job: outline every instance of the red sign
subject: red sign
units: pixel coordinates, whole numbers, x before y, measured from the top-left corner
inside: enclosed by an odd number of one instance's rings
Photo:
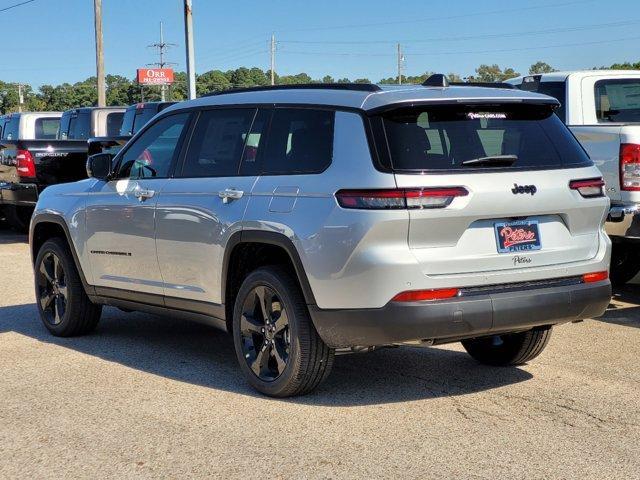
[[[154,85],[170,84],[174,82],[174,74],[173,69],[167,68],[162,69],[158,68],[147,68],[143,69],[137,69],[137,80],[139,84]]]

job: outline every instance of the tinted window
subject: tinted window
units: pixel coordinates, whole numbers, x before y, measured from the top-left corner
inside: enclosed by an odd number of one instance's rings
[[[547,168],[569,166],[590,165],[591,162],[573,136],[549,107],[521,106],[454,106],[428,107],[400,109],[383,115],[383,121],[392,168],[399,170],[444,170],[469,169],[490,166],[477,163],[474,167],[462,163],[486,157],[511,156],[512,164],[508,168]],[[498,166],[505,168],[504,162]]]
[[[136,116],[136,105],[127,108],[124,115],[122,125],[120,129],[119,135],[124,136],[132,135],[135,116]]]
[[[595,91],[596,115],[598,122],[640,122],[640,79],[610,79],[595,82]]]
[[[204,177],[233,176],[238,174],[238,169],[244,146],[256,109],[217,109],[202,112],[198,120],[192,136],[182,172],[183,177]]]
[[[132,134],[134,134],[141,130],[156,114],[157,110],[155,106],[148,106],[143,108],[136,110],[136,114],[134,119],[133,130]]]
[[[69,112],[64,112],[61,118],[59,129],[58,133],[57,138],[62,139],[67,139],[69,130],[70,122],[73,114]]]
[[[37,118],[35,121],[35,139],[55,139],[57,135],[60,124],[60,118]]]
[[[264,145],[267,137],[266,133],[273,110],[269,109],[259,109],[254,120],[249,133],[245,141],[245,146],[243,151],[241,167],[240,171],[241,175],[259,175],[261,171],[261,158],[264,157]]]
[[[540,82],[538,87],[537,92],[543,94],[556,98],[561,104],[555,111],[556,115],[564,122],[566,121],[566,109],[565,105],[566,101],[566,86],[565,82]]]
[[[107,114],[106,125],[106,136],[117,136],[119,132],[122,125],[124,114],[123,112],[116,112]]]
[[[9,119],[5,125],[2,138],[9,140],[14,140],[18,139],[19,129],[19,124],[20,116],[14,116]]]
[[[266,150],[261,156],[262,162],[261,174],[296,174],[317,173],[322,171],[330,165],[332,160],[334,123],[335,112],[327,110],[295,109],[275,109],[272,118]]]
[[[189,117],[187,112],[166,117],[158,121],[143,133],[124,153],[121,157],[118,178],[124,178],[162,178],[168,176],[173,161],[176,157],[180,138]]]

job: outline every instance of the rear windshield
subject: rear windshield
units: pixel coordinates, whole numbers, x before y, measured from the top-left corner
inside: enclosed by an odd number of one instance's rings
[[[90,137],[91,131],[91,118],[90,113],[80,113],[72,115],[70,118],[67,139],[86,139]]]
[[[595,85],[595,93],[596,115],[598,122],[640,122],[640,79],[610,79],[597,81]]]
[[[592,165],[591,161],[577,141],[549,106],[521,105],[493,105],[417,107],[396,110],[382,115],[382,122],[387,142],[389,158],[387,162],[382,154],[382,161],[395,170],[420,171],[433,171],[487,168],[529,169],[542,168],[557,168]]]
[[[37,118],[35,121],[35,139],[56,139],[60,123],[60,118]]]
[[[106,135],[110,137],[117,136],[122,126],[124,114],[123,112],[115,112],[107,114],[106,127]]]

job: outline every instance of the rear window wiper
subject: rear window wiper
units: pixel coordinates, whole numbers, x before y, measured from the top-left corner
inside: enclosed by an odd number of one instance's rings
[[[518,160],[518,155],[497,155],[495,156],[480,157],[475,159],[467,160],[462,162],[462,166],[467,166],[471,167],[480,166],[510,166]]]

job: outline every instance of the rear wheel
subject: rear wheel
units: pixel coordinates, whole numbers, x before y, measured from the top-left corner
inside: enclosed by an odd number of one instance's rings
[[[496,366],[506,366],[523,364],[538,356],[548,344],[551,335],[552,327],[541,327],[524,332],[506,334],[467,340],[462,341],[462,344],[469,354],[477,361],[484,364]]]
[[[334,351],[326,346],[316,331],[311,320],[301,291],[297,283],[285,269],[278,266],[261,268],[249,274],[242,284],[236,299],[233,320],[233,336],[237,357],[244,375],[254,388],[264,394],[276,397],[286,397],[305,394],[316,388],[329,374],[333,363]]]
[[[610,272],[610,280],[614,286],[622,286],[634,278],[640,271],[640,245],[625,243],[613,243],[612,250]]]
[[[36,304],[42,321],[45,326],[53,335],[64,337],[86,334],[95,329],[101,314],[101,306],[93,304],[86,295],[73,259],[68,247],[64,241],[58,238],[54,238],[44,243],[38,253],[35,264],[35,282]]]

